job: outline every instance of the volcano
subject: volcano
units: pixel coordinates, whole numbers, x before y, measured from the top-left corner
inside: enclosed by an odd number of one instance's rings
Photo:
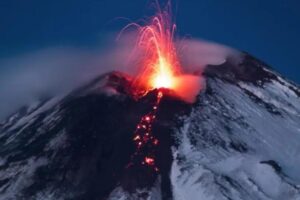
[[[157,169],[148,166],[136,164],[128,166],[135,158],[136,146],[133,140],[136,126],[144,115],[150,112],[159,91],[155,88],[138,100],[133,97],[131,89],[131,78],[125,74],[118,72],[104,74],[68,94],[47,98],[29,106],[25,106],[0,124],[0,200],[40,199],[47,200],[103,200],[148,199],[155,200],[164,199],[187,200],[203,199],[207,200],[270,199],[281,199],[300,200],[300,88],[272,70],[269,66],[245,53],[238,64],[229,59],[221,65],[206,67],[203,73],[206,84],[197,97],[196,102],[191,104],[174,97],[171,91],[165,91],[156,114],[156,118],[152,125],[152,136],[157,139],[157,145],[142,149],[140,155],[153,155]],[[145,162],[150,165],[154,164],[153,157],[146,157]]]

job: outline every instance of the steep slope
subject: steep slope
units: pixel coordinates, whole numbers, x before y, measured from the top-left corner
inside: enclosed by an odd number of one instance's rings
[[[199,96],[199,100],[192,110],[191,114],[184,118],[184,125],[177,133],[179,145],[174,151],[174,161],[171,174],[175,199],[219,199],[300,199],[300,172],[298,167],[300,163],[300,109],[299,88],[284,80],[278,75],[270,71],[260,62],[247,55],[240,66],[234,66],[226,63],[222,66],[208,67],[205,73],[207,78],[207,87]]]
[[[130,92],[130,78],[123,74],[115,72],[101,76],[86,85],[67,95],[43,100],[29,107],[24,108],[0,124],[0,199],[6,200],[15,199],[126,199],[257,199],[300,199],[300,172],[298,168],[300,164],[300,92],[297,86],[285,80],[279,75],[273,72],[263,63],[246,54],[241,64],[237,65],[229,60],[221,66],[210,66],[205,69],[206,87],[199,95],[195,104],[190,105],[175,99],[170,95],[164,96],[159,109],[157,119],[153,126],[153,132],[160,142],[156,151],[157,164],[160,169],[159,173],[153,173],[141,166],[133,169],[126,168],[135,149],[132,139],[135,127],[141,117],[151,109],[153,99],[158,91],[153,91],[140,100],[134,99]]]

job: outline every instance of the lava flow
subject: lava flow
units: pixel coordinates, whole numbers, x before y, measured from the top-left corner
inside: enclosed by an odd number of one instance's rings
[[[159,171],[158,167],[156,166],[155,159],[155,148],[159,143],[158,139],[153,136],[152,133],[152,125],[153,123],[156,119],[157,110],[160,103],[161,99],[163,96],[163,91],[159,90],[156,97],[156,101],[154,103],[151,111],[142,117],[140,121],[136,127],[136,129],[133,136],[133,140],[135,144],[136,148],[136,151],[133,156],[131,163],[127,166],[129,167],[132,165],[137,163],[142,165],[151,167],[153,169],[157,172]]]
[[[164,11],[159,9],[160,12],[152,18],[150,25],[142,26],[135,24],[130,24],[124,28],[131,26],[136,26],[139,32],[136,49],[143,53],[139,63],[142,66],[140,71],[134,80],[132,86],[135,96],[142,96],[153,90],[158,90],[157,95],[151,111],[142,117],[136,128],[133,136],[133,140],[136,147],[136,151],[131,160],[131,162],[128,167],[137,164],[150,167],[156,171],[160,171],[155,162],[155,148],[159,143],[158,139],[153,136],[152,131],[152,126],[156,118],[158,108],[165,91],[171,91],[176,96],[187,102],[192,103],[200,88],[199,77],[191,75],[183,75],[178,58],[176,49],[174,43],[174,33],[176,26],[172,23],[171,16],[171,7],[169,4]]]
[[[143,116],[137,125],[133,136],[133,140],[136,147],[136,151],[132,157],[131,161],[128,166],[129,167],[136,164],[140,164],[143,166],[147,166],[157,172],[159,171],[155,161],[155,146],[159,145],[159,141],[152,133],[152,127],[153,123],[156,119],[157,110],[158,110],[160,102],[163,96],[163,91],[167,89],[172,90],[176,90],[176,78],[174,77],[180,75],[180,69],[175,47],[173,43],[175,24],[171,24],[170,11],[169,6],[167,9],[158,13],[155,17],[153,17],[150,25],[142,26],[135,24],[129,24],[126,28],[133,25],[138,27],[139,33],[137,45],[137,49],[143,52],[143,55],[141,61],[141,70],[134,80],[132,85],[135,95],[144,95],[152,90],[157,89],[156,99],[150,112]]]

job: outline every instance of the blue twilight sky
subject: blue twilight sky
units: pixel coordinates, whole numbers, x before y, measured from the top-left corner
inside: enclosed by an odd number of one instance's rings
[[[296,0],[174,0],[172,5],[177,5],[176,17],[179,35],[184,36],[188,35],[195,38],[201,38],[228,45],[241,50],[248,52],[267,63],[293,81],[300,83],[300,58],[299,54],[300,38],[300,1]],[[52,46],[65,46],[92,47],[100,44],[102,32],[119,30],[126,23],[121,20],[112,20],[118,17],[125,17],[136,21],[150,14],[152,10],[148,10],[150,0],[0,0],[0,59],[16,56],[28,52]]]

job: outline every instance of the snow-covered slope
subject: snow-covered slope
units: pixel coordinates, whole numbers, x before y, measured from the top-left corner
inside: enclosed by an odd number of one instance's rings
[[[0,124],[0,200],[23,199],[105,199],[120,200],[131,199],[220,200],[258,199],[293,200],[300,200],[300,92],[298,86],[286,80],[266,67],[265,64],[246,54],[240,66],[229,61],[222,65],[207,67],[204,73],[206,80],[206,86],[199,95],[194,105],[189,105],[166,96],[161,105],[157,121],[153,130],[160,142],[157,157],[160,173],[152,174],[125,170],[134,148],[131,138],[139,118],[149,110],[151,94],[138,101],[131,98],[127,91],[129,79],[118,72],[102,76],[85,86],[64,97],[59,97],[42,101],[22,110]]]
[[[259,86],[252,83],[238,82],[234,84],[219,79],[209,78],[207,82],[207,89],[199,97],[199,102],[193,109],[190,115],[184,118],[184,126],[176,133],[179,140],[179,147],[174,149],[174,161],[172,166],[171,177],[175,199],[192,199],[196,198],[203,199],[300,199],[300,153],[300,125],[299,98],[295,92],[289,88],[290,84],[280,79],[271,81]]]

